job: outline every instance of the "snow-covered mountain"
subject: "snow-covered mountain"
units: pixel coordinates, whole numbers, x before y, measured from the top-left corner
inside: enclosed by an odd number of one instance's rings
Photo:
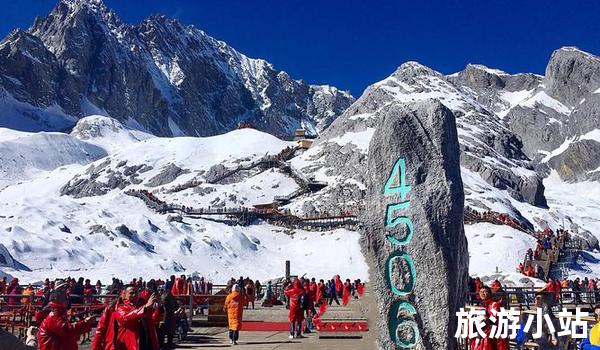
[[[294,80],[286,72],[277,70],[265,60],[248,58],[223,42],[215,39],[198,29],[161,16],[152,16],[135,25],[125,23],[99,0],[61,0],[45,18],[38,18],[28,31],[18,29],[10,33],[0,44],[0,123],[0,127],[29,131],[59,131],[71,128],[79,118],[93,114],[111,116],[128,126],[161,136],[203,136],[219,134],[234,129],[241,123],[276,135],[291,136],[296,128],[303,127],[315,135],[327,126],[353,102],[353,96],[330,86],[309,85],[302,80]]]
[[[600,144],[598,137],[600,119],[593,106],[600,84],[595,78],[600,70],[597,57],[570,47],[557,50],[552,56],[545,76],[530,74],[510,74],[480,65],[469,65],[461,72],[445,75],[415,62],[404,63],[389,77],[370,86],[365,93],[320,135],[312,148],[291,162],[298,168],[319,180],[329,182],[330,186],[290,204],[293,210],[308,213],[344,207],[360,210],[365,193],[367,155],[371,138],[382,117],[396,106],[428,99],[439,100],[455,114],[461,148],[461,170],[467,205],[478,210],[490,210],[508,214],[534,229],[567,227],[577,233],[592,249],[597,248],[600,235],[600,201],[596,190],[600,188],[596,174],[600,165],[600,158],[595,150]],[[467,227],[468,237],[479,246],[487,241],[491,246],[500,245],[493,239],[476,238],[489,228],[480,224]],[[529,240],[505,229],[503,236],[525,244]],[[507,258],[514,267],[522,257],[516,254]],[[472,258],[482,262],[481,252],[472,250]]]
[[[158,213],[132,194],[145,189],[169,204],[216,210],[270,203],[278,199],[289,212],[300,216],[344,212],[358,213],[363,206],[369,144],[382,116],[393,110],[405,111],[412,102],[436,98],[455,114],[461,153],[461,170],[467,206],[509,214],[533,229],[565,226],[578,234],[591,249],[598,248],[600,201],[600,120],[597,113],[600,94],[600,58],[571,47],[561,48],[551,56],[545,75],[513,74],[475,64],[448,76],[413,61],[402,64],[387,78],[370,86],[358,100],[332,87],[309,85],[273,68],[268,62],[249,58],[199,30],[156,15],[137,25],[126,24],[98,0],[62,0],[46,18],[38,19],[28,31],[15,30],[0,45],[0,135],[0,229],[7,233],[0,235],[0,270],[30,280],[67,274],[127,277],[197,271],[219,283],[243,273],[262,279],[278,276],[285,260],[292,260],[293,272],[327,276],[336,273],[366,279],[367,269],[358,244],[359,233],[345,229],[313,232],[258,221],[249,226],[232,226],[204,218]],[[474,274],[497,273],[516,282],[513,269],[532,242],[531,236],[508,227],[479,224],[466,226]],[[309,151],[293,150],[296,144],[271,135],[290,135],[300,125],[319,136]],[[255,127],[235,130],[240,121]],[[71,133],[49,132],[68,128]]]
[[[224,208],[273,202],[275,196],[287,195],[298,189],[297,182],[277,168],[258,169],[233,176],[228,181],[207,182],[216,169],[232,169],[277,154],[296,144],[253,129],[241,129],[217,136],[202,138],[187,137],[161,138],[130,131],[114,119],[96,116],[81,119],[71,134],[14,132],[3,129],[0,135],[16,154],[10,165],[27,171],[14,172],[10,178],[5,178],[0,194],[0,271],[30,281],[40,280],[48,276],[84,275],[107,280],[112,276],[127,278],[197,272],[218,283],[226,282],[231,276],[245,274],[262,280],[283,275],[285,260],[292,260],[292,272],[326,277],[337,273],[363,279],[367,277],[367,266],[360,252],[357,232],[340,229],[318,232],[290,229],[265,223],[248,226],[232,226],[204,219],[160,214],[151,209],[141,199],[125,194],[130,189],[143,189],[170,203],[200,208]],[[325,246],[337,246],[336,251],[324,251]]]

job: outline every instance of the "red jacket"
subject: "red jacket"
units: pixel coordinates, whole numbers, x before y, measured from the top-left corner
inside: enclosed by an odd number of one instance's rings
[[[315,299],[317,303],[320,303],[321,299],[324,297],[322,293],[323,285],[319,282],[317,285],[316,293],[316,297]]]
[[[351,284],[348,282],[344,282],[343,287],[342,299],[342,303],[345,307],[349,302],[351,297]]]
[[[290,298],[289,321],[292,322],[296,321],[297,322],[302,322],[304,319],[304,314],[300,304],[300,299],[303,294],[304,296],[304,289],[300,285],[300,280],[295,280],[292,288],[285,289],[285,295]]]
[[[318,302],[317,295],[317,285],[315,282],[311,282],[309,285],[309,292],[311,299],[311,300],[313,303],[317,303]]]
[[[93,340],[91,345],[90,350],[115,350],[115,336],[114,329],[115,331],[114,323],[115,321],[113,316],[115,310],[115,306],[108,305],[104,310],[101,316],[97,326]]]
[[[339,275],[336,275],[335,278],[335,288],[337,293],[341,293],[343,288],[343,282],[341,280]]]
[[[155,325],[160,321],[161,315],[158,311],[151,308],[140,307],[136,309],[128,300],[118,305],[114,313],[114,317],[118,325],[117,338],[116,336],[115,350],[140,350],[140,339],[142,335],[146,335],[146,340],[150,345],[152,350],[159,350],[159,343]],[[145,327],[148,334],[141,334],[142,323]]]
[[[44,319],[39,328],[38,335],[38,345],[40,350],[77,350],[78,346],[77,342],[79,337],[91,329],[90,325],[85,321],[81,321],[73,324],[67,321],[66,308],[58,303],[51,303],[49,304],[54,310]]]

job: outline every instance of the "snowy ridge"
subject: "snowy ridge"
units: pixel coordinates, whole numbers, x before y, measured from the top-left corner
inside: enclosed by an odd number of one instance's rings
[[[249,206],[271,202],[275,196],[287,195],[298,189],[298,185],[288,176],[276,169],[241,175],[224,184],[210,184],[205,181],[212,169],[222,167],[231,168],[252,162],[268,154],[274,155],[295,144],[252,129],[241,129],[222,135],[205,138],[149,138],[137,141],[130,139],[119,143],[120,149],[100,157],[65,166],[49,164],[35,176],[0,189],[1,227],[12,234],[0,236],[0,245],[4,245],[13,257],[31,271],[12,266],[0,266],[0,270],[28,281],[74,274],[93,275],[103,280],[113,277],[158,276],[195,271],[217,283],[223,283],[233,275],[246,274],[262,280],[275,277],[283,273],[284,262],[291,259],[293,271],[326,277],[337,273],[367,280],[367,269],[358,244],[358,233],[341,229],[316,233],[262,224],[245,227],[233,227],[205,220],[186,218],[180,222],[150,210],[141,200],[124,194],[130,188],[150,190],[164,200],[197,208]],[[84,119],[73,134],[100,145],[114,144],[115,136],[133,133],[111,118],[92,116]],[[106,192],[79,197],[61,194],[66,184],[91,179],[97,184],[113,181],[120,175],[120,185]],[[4,131],[5,139],[22,141],[34,137],[45,137],[51,143],[62,142],[55,134],[27,134]],[[71,135],[57,134],[73,143],[73,149],[84,145],[104,151]],[[339,247],[325,256],[321,249],[323,245]],[[317,255],[324,264],[314,265],[313,260]],[[130,178],[137,181],[125,185]]]
[[[153,138],[156,136],[140,131],[127,129],[118,121],[109,117],[98,115],[93,115],[80,119],[71,132],[72,135],[85,142],[99,146],[109,153],[113,153],[125,147],[146,139]]]
[[[302,80],[294,79],[265,60],[249,58],[223,42],[211,37],[201,30],[161,15],[154,15],[135,25],[124,22],[101,1],[60,0],[48,16],[39,19],[25,32],[18,30],[11,33],[0,43],[0,64],[3,68],[0,78],[0,88],[6,90],[7,110],[13,105],[10,117],[0,117],[0,126],[29,131],[63,131],[74,126],[77,119],[90,114],[109,115],[123,123],[133,120],[145,131],[160,136],[211,136],[232,130],[243,124],[278,135],[292,136],[295,129],[305,127],[314,135],[324,129],[355,99],[349,94],[328,86],[327,93],[320,93],[325,87],[309,85]]]
[[[83,142],[72,136],[59,133],[49,133],[25,134],[19,133],[0,141],[0,187],[2,187],[35,177],[46,171],[53,170],[62,166],[73,164],[86,164],[107,155],[105,150],[92,144]]]

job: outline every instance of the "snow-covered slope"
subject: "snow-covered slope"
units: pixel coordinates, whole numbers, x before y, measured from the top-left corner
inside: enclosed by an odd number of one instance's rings
[[[334,274],[367,279],[367,269],[358,244],[359,233],[342,229],[320,232],[310,232],[263,224],[240,227],[199,219],[185,218],[180,222],[152,211],[140,199],[124,194],[128,189],[147,189],[165,201],[201,208],[229,206],[233,207],[272,202],[275,196],[287,195],[299,188],[295,181],[277,169],[263,169],[235,176],[225,182],[212,184],[205,181],[218,169],[233,168],[260,160],[266,155],[275,155],[295,144],[252,129],[241,129],[222,135],[204,138],[150,138],[124,127],[115,120],[102,117],[83,118],[72,134],[27,134],[2,131],[3,143],[20,142],[12,151],[35,159],[36,154],[48,161],[37,166],[35,175],[12,182],[0,191],[0,229],[7,234],[0,235],[0,242],[20,265],[0,266],[0,270],[28,281],[67,275],[84,275],[107,280],[113,276],[128,278],[139,276],[163,277],[175,273],[198,273],[218,283],[226,282],[232,276],[246,275],[261,279],[273,278],[284,274],[285,260],[291,260],[293,273],[329,277]],[[69,150],[67,156],[88,147],[99,151],[98,157],[73,161],[49,162]],[[42,138],[46,142],[28,154],[27,143]],[[322,248],[336,246],[335,252]],[[43,154],[39,147],[45,147]]]
[[[0,140],[0,187],[34,177],[44,171],[49,171],[68,164],[85,164],[106,156],[106,151],[98,146],[83,142],[69,134],[54,133],[20,134],[3,132],[0,137],[4,140]]]
[[[113,153],[137,142],[154,137],[153,135],[140,131],[126,128],[119,122],[113,118],[97,115],[93,115],[87,117],[81,118],[77,123],[71,132],[71,135],[85,142],[101,147],[108,153]]]
[[[600,110],[595,57],[571,48],[563,48],[553,55],[546,75],[511,74],[479,65],[469,65],[463,71],[447,76],[413,61],[401,65],[391,76],[373,85],[339,117],[327,113],[333,120],[310,149],[290,159],[288,168],[271,166],[295,144],[252,129],[241,129],[213,137],[160,138],[133,130],[146,127],[139,120],[127,119],[124,126],[111,118],[94,116],[82,119],[70,134],[46,133],[24,133],[0,128],[0,156],[8,161],[0,164],[5,179],[0,194],[0,226],[11,234],[0,236],[0,241],[15,259],[31,268],[31,272],[11,268],[8,273],[33,279],[49,274],[60,275],[71,269],[102,270],[106,277],[137,262],[140,271],[155,272],[198,271],[219,281],[244,271],[261,278],[278,276],[277,267],[288,256],[301,272],[323,276],[336,272],[366,278],[366,267],[358,249],[358,233],[344,230],[316,233],[265,225],[234,227],[206,220],[184,218],[182,223],[149,210],[141,200],[124,194],[129,190],[147,190],[169,203],[201,208],[247,207],[271,202],[277,197],[293,197],[284,208],[301,215],[346,211],[358,213],[363,205],[368,149],[383,108],[426,99],[437,99],[454,113],[458,130],[466,205],[476,209],[506,213],[536,229],[566,227],[585,240],[591,249],[598,248],[600,203],[596,176],[600,176],[598,122],[596,111]],[[530,237],[508,228],[482,224],[466,227],[471,245],[472,273],[489,277],[497,275],[516,284],[525,283],[512,272],[525,248],[532,243]],[[161,94],[185,83],[185,78],[157,47],[152,60],[170,80]],[[237,55],[244,84],[260,84],[256,77],[265,75],[265,62],[246,61]],[[295,197],[302,181],[289,176],[300,171],[308,178],[327,183],[324,189]],[[248,88],[249,94],[261,101],[260,110],[277,103],[264,90]],[[327,96],[335,95],[330,87],[313,88],[322,106],[329,106]],[[52,50],[62,55],[69,50],[58,41]],[[167,127],[176,130],[181,125],[171,119]],[[278,72],[277,79],[290,82],[288,75]],[[590,271],[600,270],[590,258]],[[572,85],[567,76],[581,83]],[[73,61],[73,72],[81,72]],[[339,246],[324,252],[322,247]],[[572,64],[570,74],[563,70]],[[491,248],[506,247],[506,252]]]
[[[469,261],[469,272],[471,276],[477,276],[486,282],[496,279],[500,280],[503,285],[508,286],[534,285],[544,283],[536,279],[527,278],[517,272],[518,265],[524,261],[525,254],[529,248],[534,248],[536,243],[535,239],[529,235],[507,226],[503,226],[486,223],[481,223],[465,226],[465,234],[468,240],[470,260]]]

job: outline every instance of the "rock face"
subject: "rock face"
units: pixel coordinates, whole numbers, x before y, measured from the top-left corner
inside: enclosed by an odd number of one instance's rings
[[[580,102],[583,97],[597,89],[600,85],[600,58],[573,47],[564,47],[554,51],[546,69],[544,81],[545,87],[548,94],[568,106],[574,106]]]
[[[354,101],[350,94],[329,86],[308,85],[305,81],[292,79],[286,72],[277,70],[265,60],[248,58],[223,42],[217,40],[198,29],[161,16],[153,16],[136,25],[127,24],[99,0],[61,0],[47,17],[38,18],[28,31],[15,30],[0,43],[0,105],[4,113],[0,118],[0,126],[29,131],[63,130],[72,127],[78,118],[92,114],[111,116],[126,125],[136,127],[160,136],[205,136],[219,134],[236,128],[241,123],[278,135],[291,136],[295,128],[304,127],[314,135],[326,127]]]
[[[557,171],[561,178],[569,182],[576,182],[588,180],[596,181],[600,180],[600,143],[592,140],[581,140],[574,143],[566,150],[560,154],[550,159],[548,163],[551,167]]]
[[[387,78],[368,87],[363,95],[353,104],[324,131],[320,134],[312,148],[302,156],[295,166],[329,184],[326,188],[295,208],[304,212],[310,212],[311,206],[317,211],[335,211],[342,203],[347,210],[360,211],[365,190],[369,143],[387,105],[398,103],[409,103],[433,98],[438,100],[453,112],[456,118],[461,154],[460,161],[462,169],[468,176],[465,183],[465,191],[469,199],[469,205],[485,210],[502,206],[507,208],[503,210],[519,218],[518,209],[510,203],[512,199],[541,207],[547,207],[542,180],[535,170],[534,164],[523,151],[523,143],[506,122],[493,112],[491,106],[499,113],[510,104],[502,99],[504,89],[511,89],[511,93],[539,85],[541,77],[531,74],[512,75],[482,66],[469,65],[464,72],[447,76],[415,62],[408,62],[403,64]],[[497,190],[505,191],[505,198],[499,199]],[[500,106],[493,101],[505,101]]]
[[[365,226],[361,238],[361,246],[369,264],[372,288],[378,305],[379,319],[379,347],[385,349],[397,349],[394,338],[399,337],[398,344],[411,338],[410,323],[402,323],[408,320],[413,320],[420,333],[414,348],[431,350],[458,349],[454,337],[456,325],[455,313],[464,301],[468,269],[468,250],[462,222],[464,198],[459,159],[459,145],[454,116],[450,110],[437,101],[427,100],[413,105],[391,104],[381,111],[382,118],[369,146],[367,192],[364,212],[361,219]],[[400,326],[397,330],[392,307],[400,300],[409,302],[417,310],[413,316],[400,316]],[[396,259],[388,267],[388,258],[395,252],[404,251],[414,261],[414,272],[406,260]],[[400,191],[394,192],[393,188],[399,185],[403,176],[410,189],[405,195]],[[407,201],[409,205],[394,210],[388,218],[386,213],[388,206]],[[394,174],[393,169],[398,159],[404,159],[405,169],[399,168],[399,173]],[[412,223],[412,239],[408,233],[408,225],[403,223],[399,217],[407,217]],[[392,292],[391,284],[397,288],[397,292]],[[395,220],[402,222],[394,227]],[[404,240],[408,240],[402,244],[396,244]]]

